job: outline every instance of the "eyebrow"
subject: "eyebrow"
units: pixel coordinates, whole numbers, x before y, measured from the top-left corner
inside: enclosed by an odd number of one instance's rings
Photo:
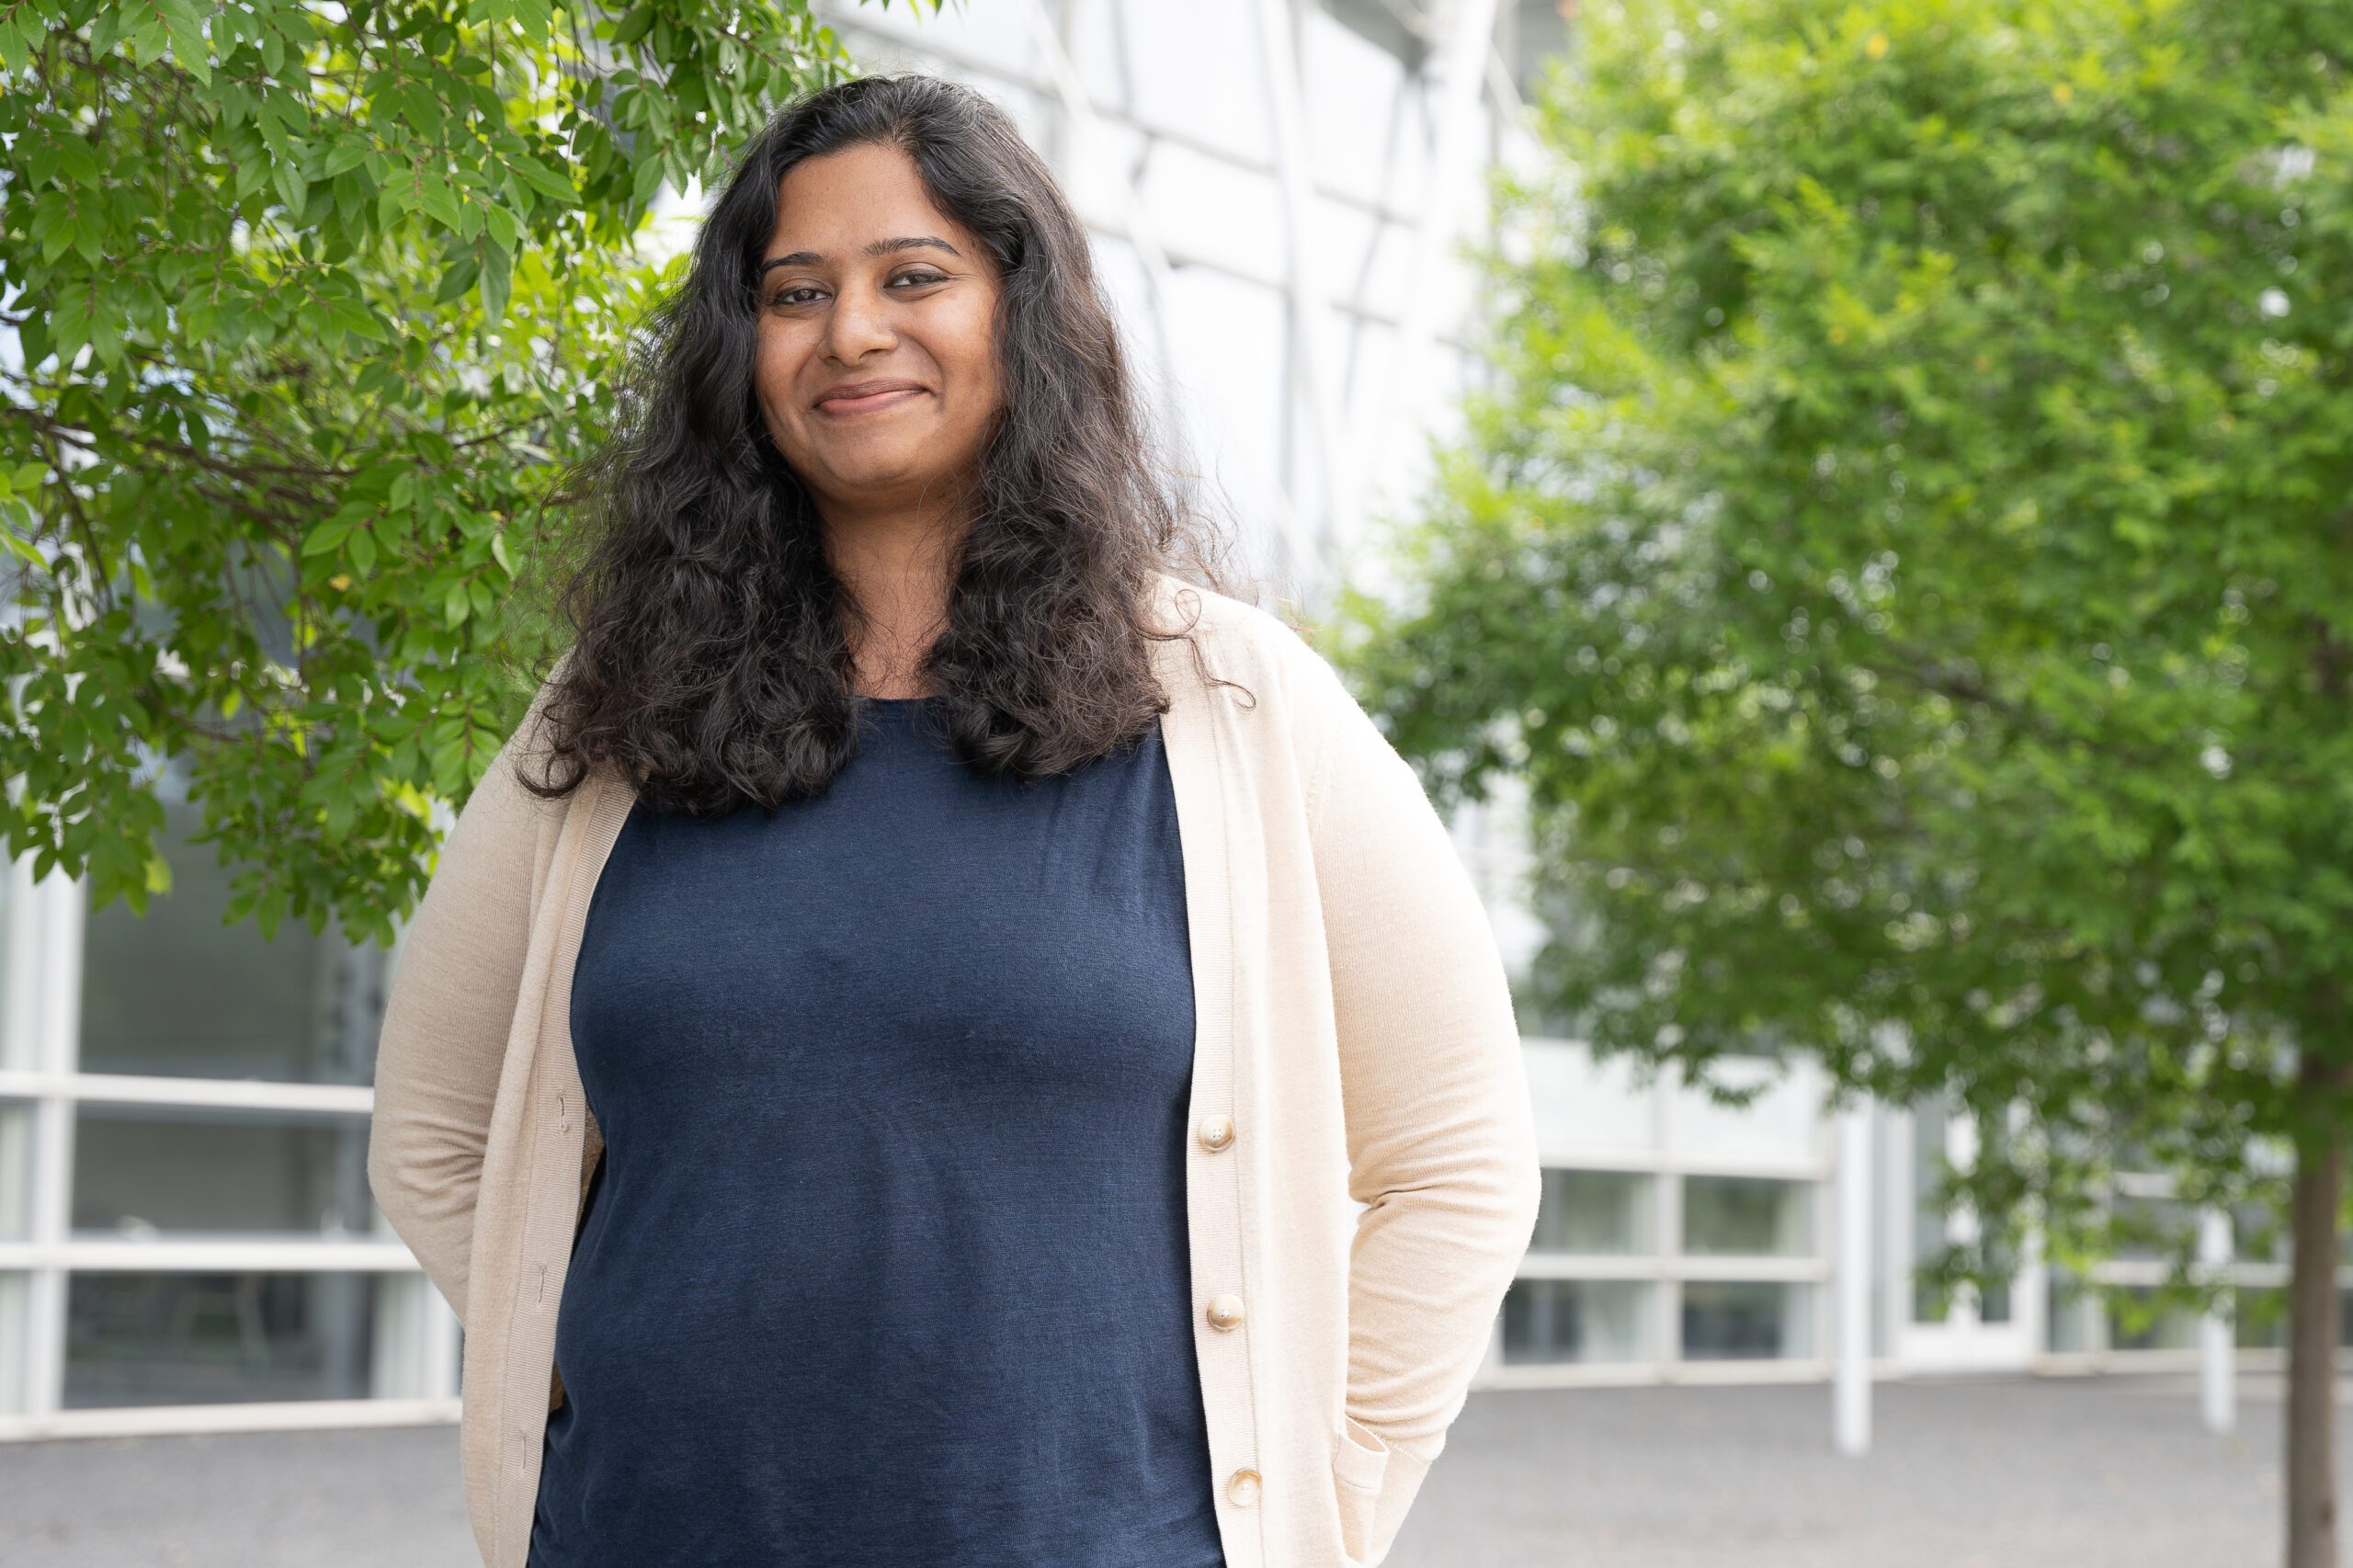
[[[933,247],[960,257],[961,253],[944,240],[932,236],[908,236],[870,242],[860,254],[868,257],[876,257],[918,248]],[[756,276],[764,278],[769,270],[779,267],[823,264],[827,259],[822,253],[801,251],[763,262]]]

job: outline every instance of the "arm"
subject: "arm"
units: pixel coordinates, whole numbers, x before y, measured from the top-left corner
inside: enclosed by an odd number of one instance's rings
[[[1532,1234],[1541,1184],[1531,1103],[1506,971],[1478,891],[1416,777],[1324,660],[1304,643],[1293,696],[1305,713],[1307,810],[1330,959],[1352,1198],[1367,1206],[1353,1235],[1348,1288],[1347,1440],[1365,1449],[1369,1435],[1388,1450],[1378,1479],[1362,1562],[1379,1564],[1444,1441],[1488,1344],[1495,1314]]]
[[[546,807],[513,776],[518,737],[532,727],[529,717],[500,750],[464,805],[440,851],[439,860],[405,934],[388,994],[378,1049],[367,1170],[377,1204],[462,1322],[465,1312],[475,1202],[487,1132],[517,997],[529,940],[539,821]]]

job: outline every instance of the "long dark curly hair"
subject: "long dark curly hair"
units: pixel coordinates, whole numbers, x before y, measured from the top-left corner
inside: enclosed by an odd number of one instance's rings
[[[1060,773],[1131,743],[1168,707],[1146,644],[1187,633],[1151,624],[1149,591],[1161,570],[1227,593],[1219,534],[1197,504],[1193,477],[1162,457],[1178,439],[1148,415],[1081,223],[1051,176],[1003,111],[976,91],[933,76],[904,74],[858,78],[797,98],[770,119],[714,199],[681,284],[653,309],[617,384],[615,421],[599,447],[567,473],[563,495],[584,519],[554,574],[553,608],[575,635],[549,675],[539,742],[547,777],[522,782],[543,799],[571,793],[598,764],[619,768],[651,808],[708,817],[820,793],[856,750],[858,704],[847,621],[862,612],[829,563],[812,497],[774,445],[756,401],[756,268],[777,225],[781,180],[801,160],[870,143],[908,153],[934,202],[989,244],[1004,278],[995,324],[1003,402],[977,475],[974,516],[952,545],[947,623],[921,665],[938,730],[970,768],[1024,780]]]

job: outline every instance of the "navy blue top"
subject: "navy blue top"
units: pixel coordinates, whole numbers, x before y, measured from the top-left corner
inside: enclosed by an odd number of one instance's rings
[[[606,1141],[559,1305],[555,1357],[567,1398],[548,1420],[529,1564],[545,1568],[1222,1568],[1193,1337],[1183,1164],[1195,1026],[1180,841],[1159,729],[1121,753],[1028,785],[977,778],[930,735],[930,699],[868,699],[858,754],[822,796],[712,820],[631,809],[593,893],[574,978],[570,1021],[585,1091]]]

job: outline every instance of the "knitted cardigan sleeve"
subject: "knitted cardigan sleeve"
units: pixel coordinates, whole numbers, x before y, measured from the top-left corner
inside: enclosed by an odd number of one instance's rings
[[[524,735],[533,733],[549,688],[544,686],[523,723],[506,740],[457,815],[423,896],[402,938],[380,1030],[367,1164],[369,1185],[381,1211],[460,1318],[464,1320],[475,1208],[488,1132],[525,968],[543,834],[560,808],[528,792],[514,774]]]
[[[1495,1317],[1533,1233],[1541,1182],[1531,1100],[1506,973],[1482,897],[1416,776],[1320,654],[1285,627],[1291,698],[1300,714],[1312,847],[1329,953],[1352,1197],[1364,1206],[1352,1240],[1348,1283],[1347,1441],[1386,1449],[1361,1563],[1380,1563],[1460,1409],[1489,1342]]]

